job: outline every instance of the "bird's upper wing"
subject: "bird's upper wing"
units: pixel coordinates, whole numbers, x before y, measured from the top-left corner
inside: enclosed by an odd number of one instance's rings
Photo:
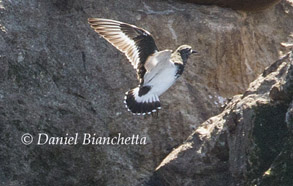
[[[136,70],[137,68],[138,78],[143,81],[143,77],[146,71],[144,65],[148,57],[157,51],[157,47],[153,38],[149,32],[141,28],[136,27],[136,26],[114,20],[98,18],[89,18],[88,21],[92,28],[98,33],[115,47],[126,55],[128,59],[131,63]]]
[[[165,50],[163,51],[157,52],[153,55],[149,57],[145,64],[145,67],[147,71],[144,76],[144,81],[146,84],[150,82],[155,76],[159,74],[162,70],[174,65],[172,61],[170,60],[172,52],[171,50]],[[155,67],[157,68],[154,68]]]
[[[162,63],[166,63],[169,62],[172,52],[171,50],[165,50],[157,52],[156,53],[149,57],[145,63],[145,68],[147,71],[148,72],[152,71],[154,68],[156,66]]]

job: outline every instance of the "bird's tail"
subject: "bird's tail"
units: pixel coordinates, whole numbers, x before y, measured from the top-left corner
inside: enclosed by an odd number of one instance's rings
[[[143,115],[150,114],[156,112],[161,109],[160,101],[158,96],[149,92],[150,88],[148,87],[136,87],[136,88],[129,90],[126,94],[124,99],[125,107],[129,109],[127,110],[131,112],[135,115]]]

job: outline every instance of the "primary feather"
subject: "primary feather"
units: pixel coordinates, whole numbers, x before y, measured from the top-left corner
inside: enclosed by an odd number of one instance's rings
[[[149,32],[141,28],[136,27],[136,26],[114,20],[98,18],[89,18],[89,22],[92,28],[98,33],[115,47],[119,50],[124,53],[133,66],[137,71],[138,79],[142,82],[145,71],[145,67],[144,66],[145,62],[149,56],[157,51],[157,47],[153,38]]]

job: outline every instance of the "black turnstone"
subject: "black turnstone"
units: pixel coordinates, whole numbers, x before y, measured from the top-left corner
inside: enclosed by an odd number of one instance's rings
[[[192,47],[188,45],[182,45],[177,48],[175,52],[168,50],[159,51],[152,36],[148,31],[130,24],[108,19],[98,18],[89,18],[88,21],[91,26],[95,31],[119,50],[125,54],[129,61],[136,70],[139,82],[139,86],[126,92],[125,100],[126,108],[135,115],[141,115],[150,114],[158,111],[161,107],[159,96],[165,92],[168,88],[172,86],[178,77],[180,77],[183,72],[189,56],[193,53],[198,53],[190,48]]]

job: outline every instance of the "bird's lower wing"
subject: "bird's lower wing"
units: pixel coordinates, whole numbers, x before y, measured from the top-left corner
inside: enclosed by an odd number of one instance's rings
[[[161,109],[161,106],[160,101],[158,95],[151,93],[150,89],[152,88],[150,87],[138,87],[126,92],[126,94],[124,102],[128,111],[132,112],[133,114],[140,115],[150,114],[154,112],[156,112]],[[145,89],[147,90],[142,90]]]

